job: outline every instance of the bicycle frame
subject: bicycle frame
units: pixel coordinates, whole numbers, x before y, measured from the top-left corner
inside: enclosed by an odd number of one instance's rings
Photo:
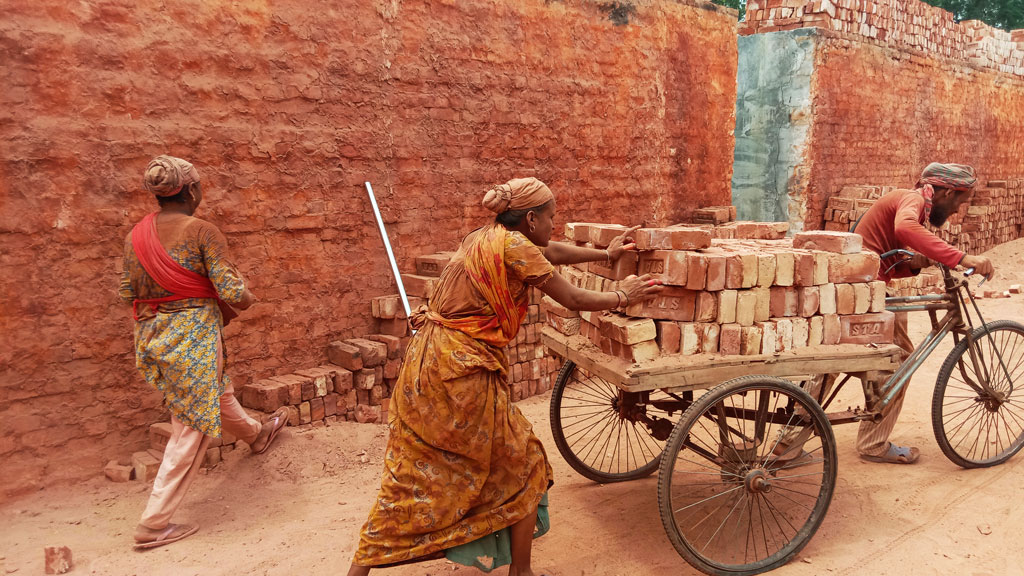
[[[880,411],[890,403],[939,344],[951,331],[954,335],[954,341],[958,344],[961,337],[969,338],[973,327],[969,315],[964,313],[965,304],[961,290],[967,283],[966,279],[954,278],[947,267],[939,265],[943,275],[945,294],[903,297],[889,297],[885,299],[887,311],[900,312],[929,311],[932,329],[926,338],[902,364],[898,370],[885,382],[880,391],[881,398],[869,408]],[[947,311],[941,320],[936,316],[939,309]]]

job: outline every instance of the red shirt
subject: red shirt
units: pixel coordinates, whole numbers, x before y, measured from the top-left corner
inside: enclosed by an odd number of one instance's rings
[[[952,268],[958,265],[965,254],[951,246],[930,232],[923,224],[925,220],[925,200],[921,194],[913,190],[894,190],[881,198],[871,207],[856,226],[855,232],[862,236],[864,248],[879,254],[898,248],[907,249]],[[910,276],[914,274],[906,264],[897,265],[887,276],[884,271],[895,262],[891,259],[882,263],[877,277],[881,280]]]

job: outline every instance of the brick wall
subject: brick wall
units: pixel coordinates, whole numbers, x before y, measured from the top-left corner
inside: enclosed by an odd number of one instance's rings
[[[226,332],[235,384],[319,364],[329,341],[374,332],[369,300],[395,291],[362,183],[372,181],[403,270],[415,256],[447,249],[488,217],[479,204],[481,190],[514,176],[534,175],[549,183],[559,199],[558,225],[571,220],[663,224],[679,221],[698,206],[728,203],[736,70],[735,13],[708,4],[663,0],[636,6],[583,1],[347,1],[312,10],[308,2],[253,3],[121,1],[100,3],[9,0],[0,23],[5,85],[0,94],[0,266],[5,273],[0,281],[0,454],[5,466],[1,495],[98,473],[106,461],[145,445],[147,425],[166,417],[158,397],[134,371],[130,313],[115,295],[123,236],[155,203],[139,187],[142,170],[151,157],[165,152],[194,160],[203,178],[205,199],[199,215],[220,225],[261,302]]]
[[[789,219],[795,228],[821,228],[826,200],[847,185],[864,184],[912,187],[924,166],[933,161],[967,163],[976,167],[982,180],[1006,180],[1024,177],[1024,143],[1017,136],[1024,128],[1024,30],[999,31],[977,21],[954,22],[951,14],[918,1],[874,0],[758,0],[747,3],[747,18],[741,30],[739,78],[762,78],[765,72],[786,72],[793,57],[812,58],[808,99],[792,98],[789,85],[782,100],[791,113],[773,125],[761,111],[779,89],[778,85],[754,86],[738,94],[736,174],[732,193],[743,218]],[[789,144],[787,157],[771,153],[769,143]],[[757,203],[746,188],[753,187],[765,197]],[[771,174],[763,182],[746,174]],[[774,206],[788,207],[788,213],[774,214]]]
[[[963,163],[975,166],[982,181],[1015,179],[1024,176],[1024,142],[1017,135],[1024,133],[1024,78],[824,32],[819,45],[812,88],[815,101],[808,157],[807,213],[804,222],[820,226],[826,199],[846,185],[867,183],[905,187],[913,186],[925,166],[932,161]]]

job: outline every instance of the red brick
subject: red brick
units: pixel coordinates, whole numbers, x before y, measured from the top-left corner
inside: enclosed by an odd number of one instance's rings
[[[591,273],[612,280],[621,280],[631,275],[638,274],[638,253],[633,251],[628,251],[623,253],[609,266],[606,261],[589,262],[586,269]]]
[[[380,423],[382,410],[380,406],[365,404],[358,404],[355,409],[355,420],[360,423]]]
[[[317,397],[310,400],[310,406],[311,420],[323,420],[325,415],[324,399],[321,397]]]
[[[813,253],[807,252],[798,252],[794,254],[794,286],[810,286],[814,285],[815,262]]]
[[[377,383],[376,371],[372,369],[363,369],[354,373],[354,388],[358,390],[368,390]]]
[[[332,392],[323,397],[323,404],[325,417],[333,416],[337,414],[337,410],[340,398],[340,395]]]
[[[382,319],[379,321],[377,330],[381,333],[386,335],[390,335],[398,337],[406,337],[409,333],[409,329],[407,319],[396,318],[394,319]]]
[[[440,277],[441,273],[454,254],[453,252],[444,252],[440,253],[420,256],[415,257],[415,265],[417,275],[427,277]]]
[[[134,470],[134,477],[139,480],[147,483],[152,481],[155,477],[158,471],[161,461],[146,451],[132,453],[131,460],[131,464]]]
[[[688,282],[688,270],[687,265],[689,253],[680,251],[656,250],[640,252],[637,271],[640,275],[649,274],[659,279],[666,285],[686,286]]]
[[[45,574],[63,574],[71,571],[73,567],[73,562],[71,548],[64,546],[46,546],[44,549],[44,570]]]
[[[721,326],[716,323],[711,323],[702,325],[701,341],[702,353],[717,353],[719,350],[719,345]]]
[[[346,342],[338,341],[334,341],[329,344],[327,350],[327,357],[331,363],[342,367],[350,371],[357,371],[363,369],[363,362],[360,348]],[[402,324],[406,323],[403,319]]]
[[[775,280],[776,266],[776,256],[773,254],[766,254],[760,253],[757,255],[758,261],[758,266],[757,285],[763,287],[769,287],[773,285]]]
[[[383,296],[376,297],[371,300],[371,311],[374,318],[392,319],[405,316],[404,307],[402,303],[400,295]]]
[[[727,259],[724,252],[711,252],[712,248],[705,251],[705,258],[707,266],[705,290],[710,291],[717,291],[724,290],[726,286],[727,268]]]
[[[656,339],[656,328],[653,320],[645,318],[631,318],[614,313],[601,316],[599,327],[602,336],[624,344],[633,344]]]
[[[836,284],[836,310],[838,314],[843,315],[853,314],[855,310],[855,293],[853,285],[849,284]]]
[[[711,292],[698,292],[694,317],[695,321],[704,323],[708,322],[712,322],[716,320],[718,316],[718,302],[717,293]]]
[[[823,315],[823,336],[822,343],[825,345],[833,345],[839,343],[842,335],[841,317],[835,314]]]
[[[697,228],[672,227],[670,228],[640,228],[634,234],[638,250],[698,250],[711,246],[711,234],[708,230]]]
[[[839,343],[868,344],[893,343],[895,313],[885,311],[881,313],[840,316],[841,321]]]
[[[335,371],[327,366],[318,366],[318,367],[296,371],[296,375],[310,379],[314,387],[314,396],[323,396],[335,389]]]
[[[781,252],[776,254],[776,272],[774,285],[779,286],[793,286],[795,278],[795,257],[793,253]]]
[[[401,338],[396,336],[381,334],[373,334],[365,337],[366,339],[378,342],[384,343],[387,349],[387,359],[401,358],[403,356],[402,351],[402,345]]]
[[[854,288],[855,304],[854,314],[863,314],[868,312],[871,306],[871,286],[867,283],[859,283],[853,285]]]
[[[776,352],[782,352],[793,350],[793,324],[791,319],[781,318],[779,319],[774,319],[776,330]]]
[[[589,242],[593,243],[596,248],[607,248],[613,240],[624,233],[629,227],[613,224],[593,224],[588,227],[589,237]]]
[[[243,406],[266,412],[272,412],[289,402],[289,391],[286,385],[274,380],[268,379],[249,384],[243,390],[242,402]]]
[[[687,252],[687,269],[688,277],[686,285],[686,289],[698,291],[705,289],[707,274],[707,262],[703,255],[695,252]]]
[[[383,365],[387,358],[387,345],[383,343],[370,340],[363,338],[353,338],[344,341],[345,343],[355,347],[359,350],[360,356],[362,360],[363,367],[374,367]]]
[[[840,232],[818,231],[806,231],[797,233],[793,236],[793,246],[798,249],[817,250],[841,254],[848,254],[859,253],[862,249],[862,237],[858,234]]]
[[[728,355],[739,355],[741,350],[742,328],[739,324],[722,324],[720,330],[719,350],[721,354]]]
[[[758,323],[757,326],[761,331],[762,336],[761,341],[761,347],[760,354],[771,355],[776,354],[778,343],[778,338],[776,330],[776,324],[770,321]]]
[[[681,335],[679,324],[672,321],[656,321],[657,339],[662,354],[675,354],[680,351]]]
[[[692,323],[680,323],[681,338],[680,353],[684,355],[691,355],[700,353],[701,349],[701,342],[702,330],[699,328],[704,325]]]
[[[734,323],[736,320],[736,309],[738,298],[738,292],[735,290],[724,290],[717,293],[719,297],[718,304],[718,315],[716,322],[720,324]]]
[[[134,470],[132,466],[124,465],[119,464],[116,460],[110,460],[104,468],[104,475],[110,480],[116,482],[127,482],[134,477]]]
[[[756,326],[751,326],[747,327],[743,327],[741,331],[740,354],[745,355],[755,355],[760,354],[761,348],[762,330]]]
[[[417,275],[418,274],[402,274],[402,281],[407,295],[429,299],[432,295],[438,279],[433,277]]]
[[[739,290],[737,300],[736,323],[745,327],[753,325],[755,318],[755,313],[757,305],[757,294],[750,290]]]
[[[694,319],[696,300],[696,292],[682,288],[669,286],[663,289],[656,298],[645,302],[632,304],[625,310],[628,315],[639,317],[690,322]]]
[[[879,269],[879,260],[876,254],[869,252],[862,252],[855,254],[832,254],[829,260],[829,283],[845,283],[868,282],[876,280]]]
[[[802,317],[807,318],[816,315],[819,310],[819,287],[815,286],[809,286],[798,289],[798,315]]]

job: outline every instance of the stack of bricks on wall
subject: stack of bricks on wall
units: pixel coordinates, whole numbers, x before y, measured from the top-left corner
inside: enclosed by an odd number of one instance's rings
[[[811,27],[856,35],[871,40],[914,49],[949,58],[968,61],[976,65],[1020,76],[1024,74],[1024,30],[1002,31],[977,20],[956,22],[953,13],[917,0],[751,0],[746,3],[747,17],[740,31],[745,34],[761,33]]]
[[[825,231],[800,233],[791,240],[770,238],[785,234],[785,225],[736,222],[718,226],[680,225],[664,228],[638,230],[635,234],[638,253],[624,255],[611,267],[595,263],[563,267],[563,273],[575,286],[608,291],[629,274],[652,274],[667,286],[653,301],[630,304],[621,312],[571,312],[546,297],[544,302],[549,324],[564,335],[583,334],[607,354],[638,363],[673,354],[771,355],[810,346],[850,343],[879,343],[892,342],[894,314],[884,311],[885,284],[875,280],[879,262],[877,255],[861,250],[861,239],[858,235]],[[580,245],[602,247],[623,230],[622,225],[575,223],[566,226],[566,237]]]
[[[961,251],[971,254],[981,254],[1003,243],[1019,238],[1024,220],[1024,180],[1013,179],[1009,180],[990,181],[974,190],[970,203],[961,206],[940,229],[926,224],[932,232]],[[824,230],[847,231],[877,200],[895,187],[861,185],[845,187],[829,199],[824,212]],[[939,293],[943,290],[941,273],[937,269],[929,268],[916,277],[896,279],[890,282],[890,288],[896,295],[905,296]],[[980,294],[986,297],[1007,296],[1001,292],[987,291]]]

